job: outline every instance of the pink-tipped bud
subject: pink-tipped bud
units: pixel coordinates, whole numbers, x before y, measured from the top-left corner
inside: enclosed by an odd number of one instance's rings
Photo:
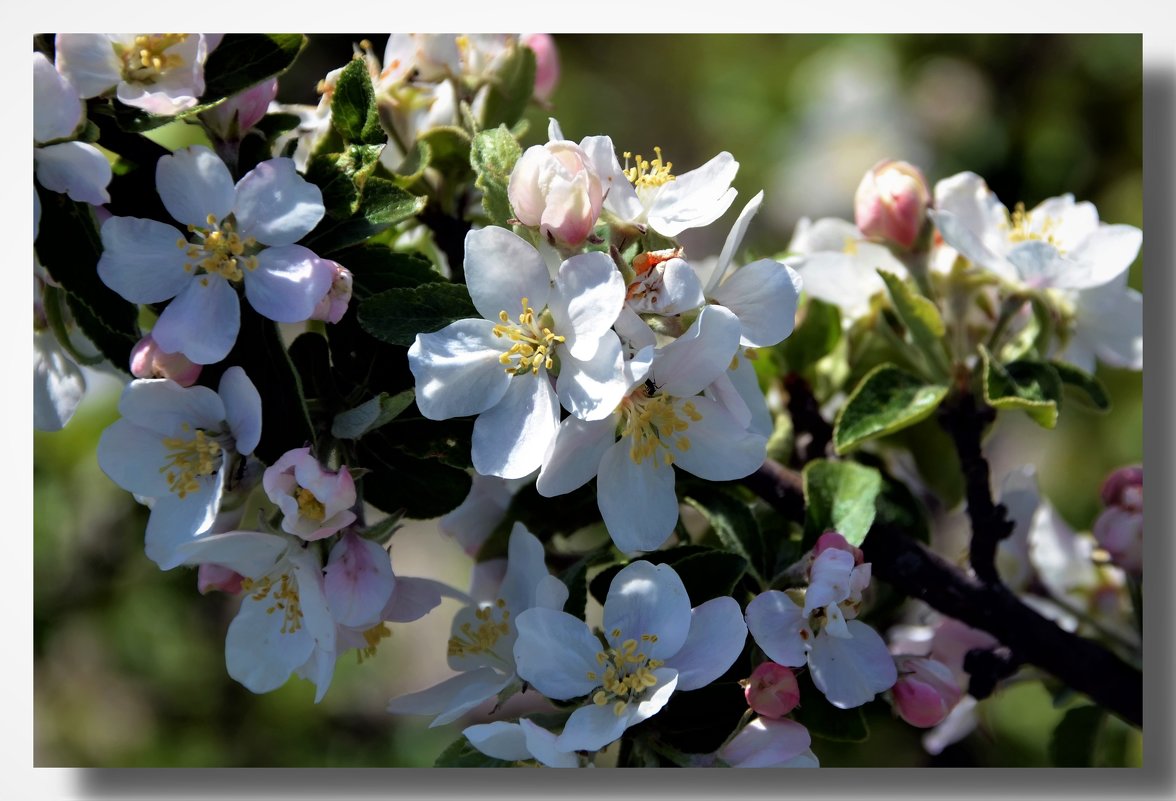
[[[312,313],[310,319],[328,322],[333,324],[339,322],[346,312],[352,295],[353,278],[351,273],[345,268],[335,262],[329,262],[333,267],[335,271],[331,287]]]
[[[919,169],[903,161],[881,161],[865,174],[855,194],[855,220],[858,227],[866,236],[891,242],[908,250],[915,242],[924,223],[930,195],[926,180]]]
[[[132,350],[130,367],[132,375],[138,378],[169,378],[184,387],[191,387],[197,380],[201,372],[201,365],[193,363],[181,353],[167,353],[160,348],[149,333],[140,340]]]
[[[852,545],[838,532],[830,530],[823,533],[818,539],[813,549],[813,555],[814,559],[823,552],[830,549],[842,550],[852,554],[856,565],[861,565],[864,561],[864,555],[862,550]]]
[[[791,712],[799,703],[799,689],[795,674],[787,667],[769,661],[762,663],[755,668],[750,678],[744,681],[745,697],[750,708],[758,714],[766,718],[779,719]]]
[[[277,88],[277,78],[271,78],[231,97],[211,109],[200,113],[200,118],[216,138],[225,141],[237,141],[264,117],[270,104],[276,96]]]
[[[1133,575],[1141,575],[1143,556],[1143,466],[1131,466],[1117,469],[1109,475],[1102,486],[1101,495],[1103,502],[1107,507],[1092,525],[1092,533],[1098,543],[1110,556],[1112,562]]]
[[[895,659],[899,677],[892,689],[894,707],[899,716],[912,725],[921,728],[929,728],[939,724],[959,701],[963,694],[956,682],[951,670],[945,665],[935,660],[923,657],[900,656]]]
[[[592,232],[600,215],[603,199],[601,180],[588,154],[578,145],[570,141],[554,141],[528,148],[515,165],[508,186],[508,196],[515,215],[523,225],[539,228],[542,236],[554,244],[572,247],[582,244]]]
[[[203,595],[213,591],[220,591],[235,594],[241,591],[243,576],[228,568],[214,564],[200,564],[198,568],[198,591]]]
[[[560,74],[560,67],[556,45],[554,39],[550,34],[542,33],[524,34],[520,37],[520,42],[534,52],[536,61],[536,68],[533,94],[535,98],[541,101],[549,100],[558,82]]]

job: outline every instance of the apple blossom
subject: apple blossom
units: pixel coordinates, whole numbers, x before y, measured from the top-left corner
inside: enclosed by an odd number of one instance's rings
[[[1131,466],[1117,469],[1108,476],[1102,487],[1100,495],[1106,508],[1093,523],[1092,533],[1099,545],[1110,555],[1111,561],[1129,573],[1137,576],[1143,574],[1143,466]]]
[[[281,158],[261,162],[234,186],[228,169],[212,150],[194,145],[158,159],[156,181],[160,197],[171,216],[188,227],[190,239],[170,225],[150,219],[112,216],[101,228],[103,251],[98,264],[99,277],[110,287],[131,303],[155,303],[174,298],[152,328],[152,337],[166,352],[180,352],[197,364],[209,364],[222,360],[234,345],[240,325],[240,308],[235,286],[244,283],[245,296],[259,314],[279,322],[301,322],[307,320],[331,287],[334,271],[331,264],[295,242],[310,232],[325,214],[320,190],[297,174],[292,160]]]
[[[174,115],[196,105],[204,90],[204,63],[208,55],[219,43],[221,36],[206,34],[109,34],[63,33],[56,36],[55,45],[58,68],[78,90],[82,98],[96,97],[114,88],[119,102],[159,115]]]
[[[324,469],[311,453],[309,446],[287,452],[263,473],[263,486],[268,497],[283,513],[281,524],[282,530],[308,541],[318,540],[332,535],[355,521],[356,515],[352,508],[356,502],[356,491],[353,478],[345,465],[336,471]]]
[[[579,419],[596,420],[607,417],[621,400],[626,387],[621,344],[610,328],[623,304],[623,280],[610,259],[603,253],[582,253],[563,262],[553,285],[545,262],[534,248],[509,230],[493,227],[469,232],[465,241],[465,271],[471,299],[483,319],[462,319],[434,333],[418,334],[408,353],[410,367],[417,382],[417,404],[424,417],[435,420],[478,414],[473,430],[472,459],[476,472],[507,478],[521,478],[539,467],[558,426],[560,402]],[[554,389],[549,374],[557,357],[561,365]]]
[[[108,203],[110,199],[107,187],[112,177],[111,164],[93,144],[76,141],[61,141],[74,138],[84,121],[84,108],[76,90],[43,54],[34,52],[33,57],[33,126],[35,175],[42,186],[52,191],[66,194],[75,201],[96,204]]]
[[[863,177],[854,196],[855,224],[866,236],[895,244],[904,249],[911,249],[926,220],[926,213],[931,197],[926,180],[918,168],[904,161],[883,160],[870,169]]]
[[[580,760],[574,751],[560,750],[557,745],[558,736],[526,718],[522,718],[516,723],[501,721],[464,728],[463,733],[472,745],[487,756],[510,761],[521,761],[534,760],[547,767],[562,768],[575,768],[580,766]]]
[[[942,722],[964,694],[958,685],[950,669],[942,663],[925,657],[901,656],[895,660],[899,676],[892,689],[895,710],[905,721],[918,728],[930,728]]]
[[[692,609],[684,584],[671,567],[637,560],[624,567],[612,580],[603,608],[604,646],[584,621],[552,608],[532,608],[517,616],[518,638],[513,649],[519,677],[550,699],[567,700],[586,695],[591,701],[573,711],[554,746],[561,751],[597,751],[620,737],[626,729],[658,713],[675,690],[688,691],[706,686],[727,671],[742,650],[746,634],[737,602],[729,597],[716,597]]]
[[[819,761],[811,749],[811,736],[804,726],[792,720],[776,720],[757,717],[751,721],[718,751],[718,757],[734,768],[819,768]]]

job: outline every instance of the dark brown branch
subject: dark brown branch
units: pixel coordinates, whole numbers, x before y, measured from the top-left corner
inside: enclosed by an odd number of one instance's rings
[[[971,521],[972,535],[970,547],[970,561],[976,576],[985,583],[996,584],[1001,581],[994,563],[998,544],[1012,533],[1014,526],[1004,506],[994,503],[991,491],[989,466],[981,451],[981,442],[984,430],[995,418],[995,410],[979,402],[971,394],[963,393],[952,398],[940,408],[939,423],[954,441],[964,478],[968,515]]]
[[[788,394],[788,411],[793,423],[796,439],[796,449],[794,466],[802,465],[811,460],[824,457],[833,435],[833,428],[821,415],[819,405],[807,381],[798,373],[790,373],[784,377],[784,387]]]
[[[991,634],[1011,650],[1011,659],[1037,666],[1134,725],[1142,726],[1142,674],[1099,644],[1064,631],[1026,605],[1000,583],[987,583],[963,572],[898,531],[878,525],[873,528],[862,546],[874,574],[910,597],[919,598],[942,613]],[[800,522],[804,518],[803,487],[800,475],[769,459],[760,469],[742,482],[788,519]]]

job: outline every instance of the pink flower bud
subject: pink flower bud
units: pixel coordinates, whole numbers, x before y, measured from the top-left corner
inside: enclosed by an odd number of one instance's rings
[[[930,728],[940,723],[964,695],[957,683],[949,667],[935,660],[923,657],[899,656],[895,661],[900,676],[892,689],[895,710],[905,721],[918,728]]]
[[[1112,562],[1128,572],[1139,576],[1142,572],[1143,544],[1143,471],[1141,466],[1118,468],[1108,476],[1101,490],[1102,501],[1108,506],[1093,523],[1092,533],[1098,543],[1110,556]]]
[[[339,322],[346,312],[352,295],[353,276],[348,270],[334,261],[328,263],[333,266],[335,271],[331,287],[312,313],[309,319],[325,321],[333,324]]]
[[[228,568],[213,564],[201,564],[198,568],[198,591],[203,595],[213,591],[220,591],[232,594],[240,593],[243,576]]]
[[[540,33],[524,34],[520,37],[520,42],[534,52],[536,61],[536,69],[533,96],[540,101],[548,101],[558,82],[560,75],[560,68],[557,50],[554,39],[550,34]]]
[[[750,678],[743,682],[748,706],[758,714],[766,718],[779,719],[791,712],[799,703],[799,689],[795,674],[787,667],[769,661],[762,663],[755,668]]]
[[[329,536],[355,521],[356,515],[351,509],[357,498],[354,480],[345,465],[336,472],[323,468],[310,452],[309,447],[287,451],[263,474],[262,484],[267,495],[283,513],[282,530],[308,541],[318,540]]]
[[[818,539],[813,550],[814,559],[826,550],[835,549],[846,551],[854,556],[855,565],[861,565],[864,561],[864,554],[860,549],[852,545],[838,532],[830,530],[823,533]]]
[[[926,181],[919,169],[902,161],[881,161],[865,174],[855,194],[855,220],[858,227],[866,236],[892,242],[904,248],[910,248],[914,243],[924,223],[930,196]]]
[[[524,225],[539,228],[543,237],[554,243],[571,247],[581,244],[593,230],[601,211],[603,196],[600,179],[589,156],[575,143],[568,141],[555,141],[528,148],[516,164],[509,181],[508,196],[517,219]]]
[[[276,97],[277,87],[277,78],[271,78],[229,98],[211,109],[200,113],[200,118],[217,139],[229,141],[240,140],[246,132],[259,122],[265,115],[269,105]]]
[[[191,387],[197,380],[201,372],[201,365],[194,363],[181,353],[166,353],[159,347],[150,334],[140,340],[132,350],[130,367],[132,375],[138,378],[169,378],[184,387]]]

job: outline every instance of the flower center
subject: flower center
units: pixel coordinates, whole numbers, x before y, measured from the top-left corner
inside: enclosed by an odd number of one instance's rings
[[[184,270],[198,275],[202,273],[219,275],[230,281],[238,282],[243,279],[242,265],[250,272],[258,267],[257,255],[246,255],[246,250],[256,248],[257,242],[252,236],[242,239],[234,229],[233,223],[229,220],[218,223],[215,215],[209,214],[207,218],[208,228],[199,228],[193,225],[188,226],[189,233],[196,234],[192,242],[179,237],[176,243],[177,247],[186,251],[187,258],[192,260],[184,265]]]
[[[685,452],[692,446],[687,436],[677,436],[689,428],[689,422],[678,415],[680,410],[692,423],[702,419],[693,403],[688,400],[676,408],[673,397],[653,394],[648,384],[621,401],[621,408],[624,419],[621,432],[622,437],[631,436],[630,456],[634,463],[640,464],[647,458],[653,459],[659,447],[663,449],[662,460],[667,466],[673,464],[674,458],[671,446]]]
[[[284,616],[281,634],[293,634],[301,629],[303,616],[296,582],[292,580],[288,573],[283,573],[277,581],[268,576],[256,581],[246,578],[242,580],[242,589],[250,594],[254,600],[260,601],[269,597],[273,603],[266,610],[267,614],[273,614],[280,611]]]
[[[627,151],[623,154],[625,161],[624,175],[637,189],[656,188],[676,179],[671,172],[673,162],[663,162],[661,147],[654,147],[655,159],[647,160],[639,154],[634,157],[632,153]],[[629,158],[634,158],[634,166],[629,167]]]
[[[193,438],[171,437],[162,440],[162,444],[170,451],[167,462],[159,471],[165,474],[170,490],[183,499],[189,494],[200,489],[199,477],[212,475],[219,469],[222,459],[222,449],[218,441],[210,436],[202,429],[197,429]],[[190,425],[185,423],[181,426],[186,433],[191,430]]]
[[[315,522],[321,522],[325,517],[325,505],[314,495],[312,491],[304,487],[298,486],[293,495],[298,505],[300,515]]]
[[[643,652],[638,650],[642,643],[656,644],[658,638],[656,634],[642,634],[639,642],[632,638],[621,641],[621,629],[613,629],[609,641],[613,647],[597,652],[596,661],[602,668],[601,672],[589,671],[586,677],[592,681],[600,681],[601,688],[592,693],[592,702],[599,706],[612,704],[614,713],[619,717],[624,713],[630,702],[637,702],[646,690],[656,685],[658,680],[652,671],[663,665],[664,661],[650,658]]]
[[[1017,202],[1011,215],[1006,214],[1006,220],[1001,226],[1008,229],[1008,237],[1010,242],[1017,243],[1028,241],[1042,241],[1055,247],[1060,254],[1064,254],[1059,242],[1055,236],[1055,231],[1059,221],[1048,216],[1041,217],[1039,222],[1031,213],[1026,211],[1024,202]]]
[[[358,663],[362,664],[364,660],[374,657],[377,651],[378,644],[383,640],[392,636],[392,632],[383,621],[374,626],[363,631],[362,634],[366,644],[364,648],[357,650]]]
[[[496,337],[506,337],[514,343],[498,359],[504,365],[507,373],[516,376],[529,372],[536,375],[541,368],[550,370],[553,366],[552,353],[555,345],[565,342],[565,337],[554,334],[541,318],[537,319],[533,308],[528,305],[528,298],[521,298],[522,311],[516,321],[512,321],[505,309],[499,313],[500,324],[494,326],[493,332]]]
[[[166,71],[183,65],[183,59],[178,55],[165,53],[167,49],[186,40],[189,34],[144,34],[136,37],[132,46],[116,46],[116,51],[123,64],[123,76],[126,81],[140,83],[153,83]]]
[[[501,637],[510,632],[510,612],[504,599],[498,598],[494,605],[481,608],[475,611],[475,616],[479,623],[476,628],[470,623],[464,623],[460,628],[460,633],[450,638],[448,642],[448,656],[468,656],[477,654],[492,653],[495,645]]]

